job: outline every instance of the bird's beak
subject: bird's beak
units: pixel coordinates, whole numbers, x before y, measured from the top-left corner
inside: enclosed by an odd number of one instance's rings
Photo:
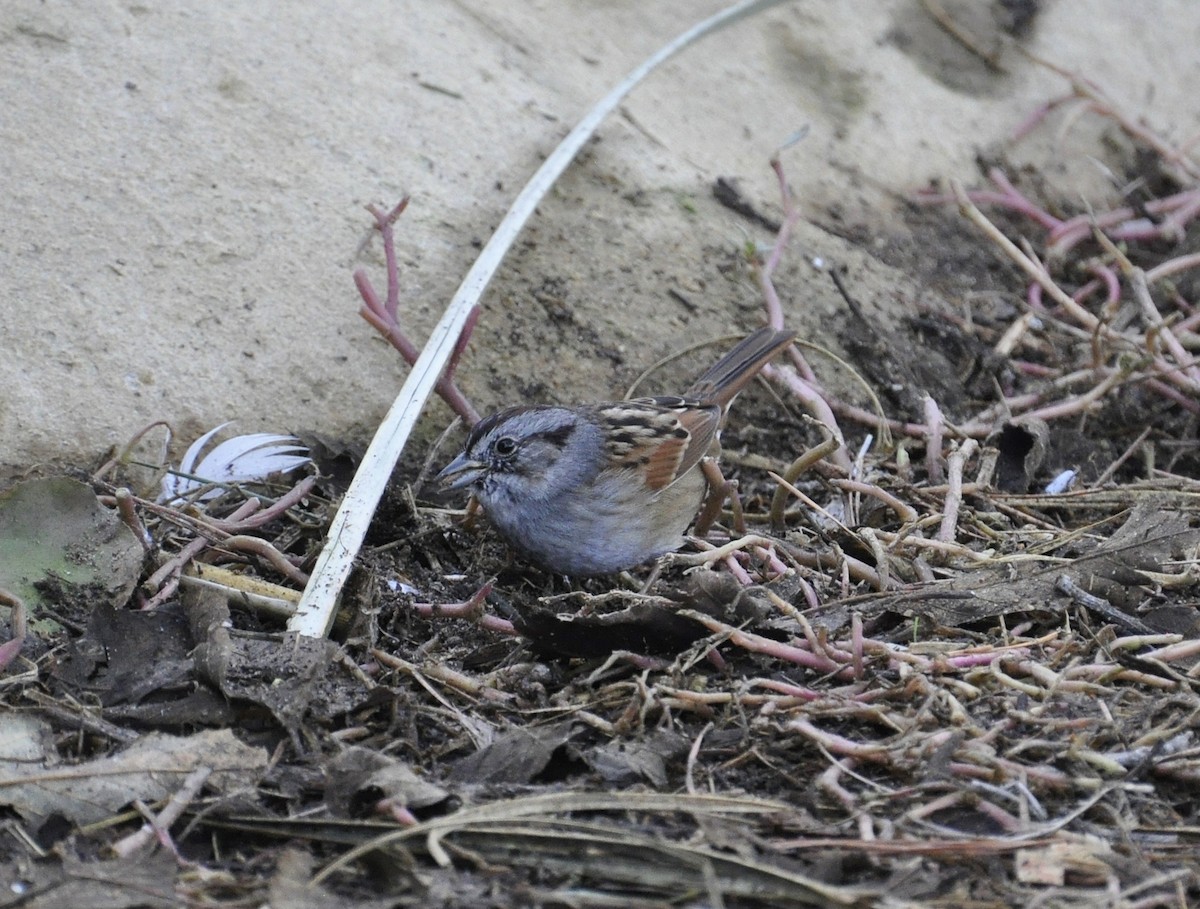
[[[443,490],[450,491],[464,488],[481,479],[487,469],[486,465],[471,459],[464,452],[457,457],[442,470],[437,477]]]

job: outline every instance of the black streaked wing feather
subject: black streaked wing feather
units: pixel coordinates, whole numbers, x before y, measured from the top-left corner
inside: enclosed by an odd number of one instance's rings
[[[607,438],[613,464],[642,470],[645,484],[654,491],[665,488],[692,469],[709,450],[715,438],[722,414],[719,406],[692,402],[676,397],[638,399],[609,405],[601,409],[601,416],[612,429]]]

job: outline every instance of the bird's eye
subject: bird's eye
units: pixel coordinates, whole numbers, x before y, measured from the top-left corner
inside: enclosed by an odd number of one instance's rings
[[[511,457],[516,451],[518,446],[515,438],[504,436],[499,438],[494,442],[493,449],[494,453],[501,457]]]

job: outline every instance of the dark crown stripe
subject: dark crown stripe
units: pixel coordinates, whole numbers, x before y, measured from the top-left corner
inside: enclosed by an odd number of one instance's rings
[[[573,423],[566,423],[556,428],[546,431],[540,434],[541,437],[551,444],[558,447],[565,447],[568,441],[574,433],[577,425]]]
[[[471,430],[468,437],[467,446],[468,450],[481,440],[499,424],[518,414],[528,412],[534,408],[527,406],[518,406],[497,411],[480,420]]]

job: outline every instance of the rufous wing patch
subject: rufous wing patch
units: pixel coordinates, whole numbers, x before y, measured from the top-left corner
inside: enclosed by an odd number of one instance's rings
[[[690,433],[678,424],[671,433],[660,441],[654,449],[650,451],[644,470],[644,482],[649,489],[657,491],[669,485],[679,476],[681,463],[690,441]]]
[[[677,469],[679,474],[685,473],[693,467],[713,449],[723,412],[719,406],[701,404],[693,402],[691,406],[678,411],[677,416],[679,424],[688,434],[688,443],[686,449],[682,452],[679,465]]]
[[[680,423],[674,410],[644,399],[606,406],[601,414],[608,427],[607,442],[612,464],[638,471],[647,487],[653,490],[661,489],[672,482],[677,475],[678,466],[689,441],[689,433]]]
[[[680,398],[656,398],[636,400],[608,406],[601,412],[609,427],[607,442],[613,463],[640,471],[646,487],[655,491],[665,488],[696,465],[709,450],[718,428],[721,414],[719,406],[686,401]]]

